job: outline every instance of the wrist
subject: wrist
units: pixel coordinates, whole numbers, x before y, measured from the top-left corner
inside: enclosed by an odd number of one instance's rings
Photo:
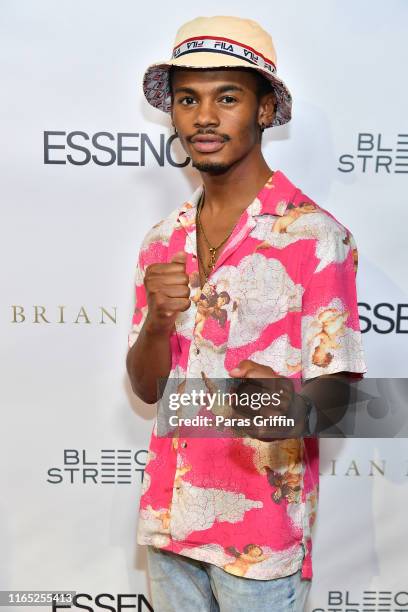
[[[312,399],[304,393],[301,392],[297,394],[299,398],[303,401],[305,407],[304,426],[304,436],[312,436],[316,434],[317,425],[318,419],[318,411],[316,406]]]
[[[151,318],[147,315],[145,323],[145,331],[146,335],[152,338],[157,338],[170,337],[174,327],[174,323],[171,325],[163,323]]]

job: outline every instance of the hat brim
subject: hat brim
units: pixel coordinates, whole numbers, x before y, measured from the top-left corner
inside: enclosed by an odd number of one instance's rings
[[[171,66],[206,69],[213,68],[234,68],[238,67],[254,69],[270,82],[276,97],[276,111],[272,121],[265,128],[286,124],[291,120],[292,104],[292,96],[284,82],[266,69],[254,65],[234,56],[222,55],[206,51],[192,54],[188,64],[185,58],[176,58],[167,61],[151,64],[146,70],[143,77],[143,92],[150,105],[167,113],[171,113],[171,96],[169,80],[169,71]]]

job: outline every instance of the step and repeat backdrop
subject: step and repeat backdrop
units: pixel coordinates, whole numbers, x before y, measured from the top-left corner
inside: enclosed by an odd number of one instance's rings
[[[142,96],[141,79],[147,64],[169,57],[176,30],[182,23],[199,15],[230,14],[255,19],[273,34],[278,56],[278,70],[293,94],[293,119],[288,125],[264,131],[264,155],[272,168],[282,170],[298,187],[352,230],[359,248],[358,299],[369,377],[406,377],[408,370],[408,294],[406,230],[407,226],[408,142],[406,65],[408,61],[406,38],[408,4],[403,0],[319,0],[280,2],[275,0],[208,2],[146,3],[129,0],[50,1],[4,0],[0,17],[1,73],[1,317],[1,403],[0,590],[71,590],[82,594],[72,609],[121,609],[152,610],[144,548],[136,544],[137,510],[155,409],[132,395],[124,364],[134,304],[133,280],[140,244],[149,228],[182,204],[201,181],[173,134],[168,116],[150,107]],[[314,530],[314,577],[307,612],[408,611],[408,530],[406,520],[408,497],[408,444],[406,439],[321,440],[320,504]]]

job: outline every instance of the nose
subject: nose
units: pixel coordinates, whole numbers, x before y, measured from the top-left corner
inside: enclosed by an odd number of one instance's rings
[[[219,119],[215,102],[208,98],[202,98],[197,106],[194,121],[194,127],[202,127],[215,126],[219,125]]]

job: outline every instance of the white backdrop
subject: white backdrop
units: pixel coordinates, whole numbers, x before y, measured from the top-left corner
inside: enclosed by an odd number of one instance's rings
[[[172,134],[168,117],[145,103],[140,84],[147,64],[169,57],[177,27],[198,15],[230,14],[255,19],[271,32],[278,52],[278,70],[294,97],[292,122],[264,133],[264,154],[272,168],[283,170],[296,185],[353,231],[359,250],[358,294],[369,376],[407,376],[408,293],[406,231],[407,224],[408,126],[406,117],[407,3],[403,0],[319,0],[279,2],[275,0],[208,2],[144,3],[128,0],[51,1],[3,0],[0,20],[1,104],[1,306],[2,494],[0,498],[0,590],[72,590],[86,594],[81,601],[95,611],[108,604],[119,611],[118,594],[125,594],[136,609],[148,610],[150,598],[146,581],[144,548],[136,545],[137,512],[141,480],[155,409],[132,396],[124,367],[133,304],[133,276],[140,243],[148,229],[185,200],[201,180],[191,166],[176,168],[186,158],[176,141],[160,163],[154,155]],[[406,440],[322,440],[320,504],[314,534],[314,579],[307,611],[408,610],[407,509],[408,444]]]

